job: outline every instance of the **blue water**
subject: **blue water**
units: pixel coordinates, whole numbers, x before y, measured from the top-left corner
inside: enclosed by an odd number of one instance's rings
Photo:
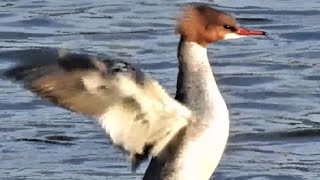
[[[221,42],[209,47],[209,56],[221,90],[230,110],[231,120],[231,135],[226,152],[217,170],[212,178],[218,180],[283,180],[320,179],[320,68],[319,64],[320,48],[320,1],[316,0],[303,1],[299,0],[213,0],[196,2],[205,2],[235,15],[241,24],[250,28],[260,29],[268,32],[268,37],[250,38],[232,41]],[[177,73],[176,48],[179,38],[174,33],[175,18],[181,5],[191,1],[152,0],[154,1],[130,0],[107,1],[103,0],[0,0],[0,72],[13,64],[13,59],[27,59],[34,55],[29,49],[35,47],[69,48],[73,51],[97,54],[139,64],[143,70],[156,78],[167,88],[170,93],[174,93]],[[0,84],[0,179],[8,180],[17,179],[37,179],[41,180],[68,179],[82,180],[89,179],[121,179],[125,180],[140,179],[147,164],[143,165],[136,173],[131,173],[128,160],[118,149],[113,147],[98,124],[92,119],[66,111],[38,98],[18,85],[1,77]],[[26,141],[26,139],[37,140],[43,141]]]

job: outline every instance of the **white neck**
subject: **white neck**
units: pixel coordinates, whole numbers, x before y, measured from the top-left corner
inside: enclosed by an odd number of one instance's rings
[[[226,116],[228,113],[226,105],[217,85],[207,56],[207,49],[196,43],[184,41],[180,46],[179,55],[180,71],[184,71],[183,73],[183,77],[179,77],[177,81],[182,81],[183,85],[177,88],[177,93],[180,89],[184,94],[183,96],[187,99],[183,103],[189,107],[196,112],[197,119],[201,119],[202,122],[209,122],[214,120],[218,118],[217,116]]]
[[[207,49],[193,42],[181,41],[179,48],[179,72],[177,92],[179,92],[178,99],[191,108],[196,115],[197,122],[195,124],[188,127],[185,144],[181,154],[177,161],[176,166],[178,170],[173,174],[172,179],[194,180],[193,179],[208,180],[220,161],[226,145],[229,133],[229,117],[226,104],[219,90],[212,72],[207,55]]]

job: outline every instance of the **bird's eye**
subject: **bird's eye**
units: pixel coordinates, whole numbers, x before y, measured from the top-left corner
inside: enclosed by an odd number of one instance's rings
[[[224,28],[228,30],[232,28],[231,27],[230,25],[224,25]]]
[[[235,32],[236,30],[237,29],[233,26],[227,25],[222,26],[225,27],[223,28],[232,32]]]

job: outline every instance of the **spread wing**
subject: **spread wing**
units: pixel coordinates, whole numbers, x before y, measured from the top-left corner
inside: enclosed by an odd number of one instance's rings
[[[29,62],[24,62],[8,70],[5,74],[8,77],[24,83],[25,88],[30,90],[43,98],[45,98],[58,105],[72,111],[97,118],[100,123],[112,140],[114,144],[118,145],[127,151],[130,155],[133,161],[133,168],[139,165],[140,161],[149,156],[157,156],[178,131],[183,127],[187,125],[192,113],[185,107],[170,97],[156,81],[145,75],[135,68],[127,63],[123,62],[119,62],[82,55],[62,53],[58,59],[46,58]]]

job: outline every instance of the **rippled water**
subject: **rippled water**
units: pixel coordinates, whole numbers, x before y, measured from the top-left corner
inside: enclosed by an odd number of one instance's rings
[[[244,26],[268,31],[269,36],[261,38],[250,38],[218,43],[209,47],[210,58],[231,114],[231,136],[224,158],[212,179],[260,180],[271,179],[281,180],[294,179],[320,179],[320,87],[320,72],[319,67],[320,43],[320,1],[316,0],[303,1],[299,0],[217,0],[215,1],[202,1],[234,14]],[[174,33],[175,17],[180,6],[188,1],[153,0],[155,1],[130,0],[108,1],[102,0],[0,0],[0,48],[1,71],[9,67],[14,59],[27,59],[37,55],[28,50],[33,47],[63,47],[78,52],[92,53],[124,60],[137,64],[160,81],[170,92],[174,92],[177,72],[176,49],[178,38]],[[0,179],[140,179],[144,171],[146,164],[135,174],[131,173],[129,163],[119,150],[111,146],[100,127],[91,119],[63,110],[35,97],[32,93],[24,90],[18,85],[1,78],[0,83]],[[25,139],[36,140],[47,140],[50,144],[45,141],[25,141]]]

